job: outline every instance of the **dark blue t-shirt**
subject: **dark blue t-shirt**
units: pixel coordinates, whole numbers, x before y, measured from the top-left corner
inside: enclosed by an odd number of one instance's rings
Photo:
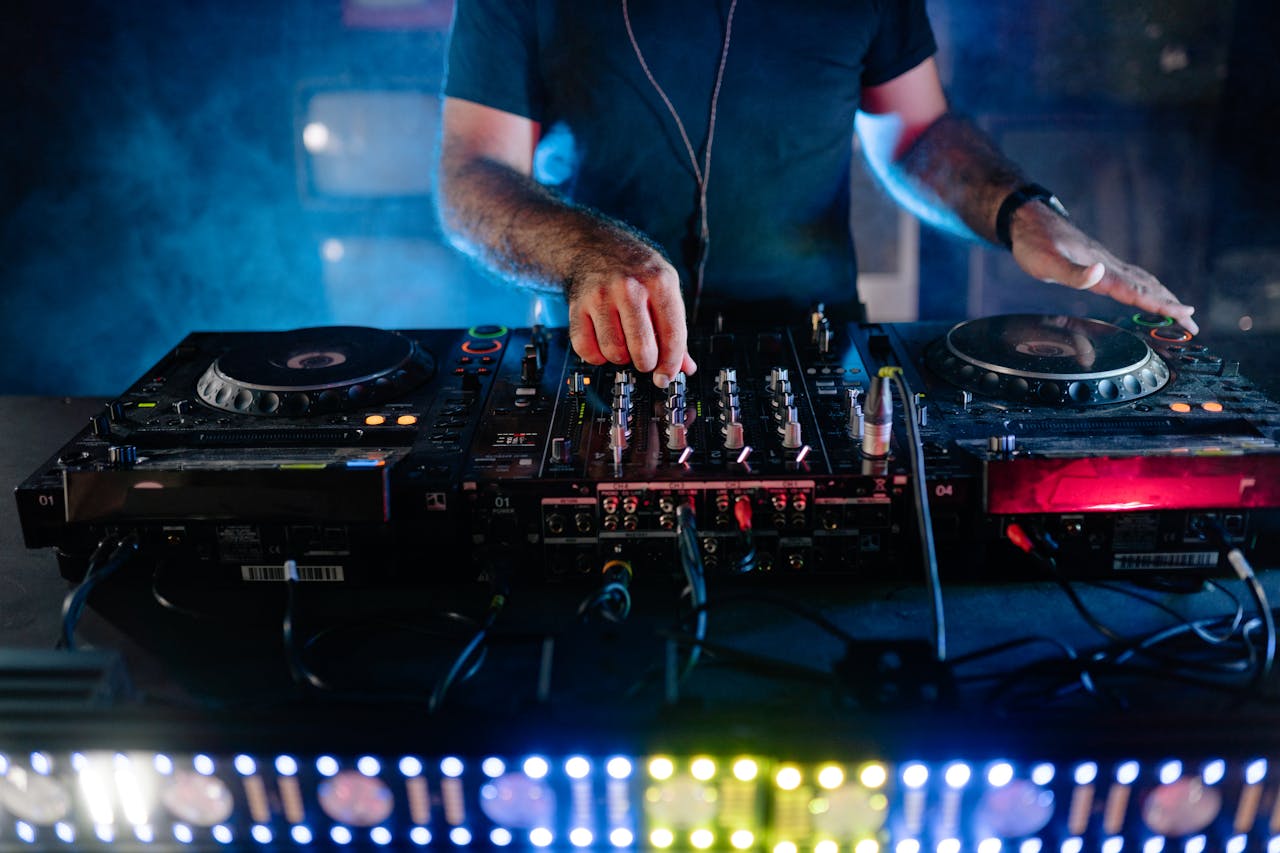
[[[702,314],[723,302],[808,305],[819,299],[835,305],[855,302],[856,260],[849,220],[849,182],[853,123],[862,87],[887,82],[933,55],[935,45],[922,0],[738,0],[718,106],[709,178],[708,213],[710,240]],[[445,94],[537,120],[544,134],[536,171],[550,173],[567,197],[630,223],[663,246],[689,288],[696,256],[696,180],[676,124],[642,70],[626,33],[620,0],[457,0]],[[678,112],[701,163],[729,0],[629,0],[630,19],[647,64]]]

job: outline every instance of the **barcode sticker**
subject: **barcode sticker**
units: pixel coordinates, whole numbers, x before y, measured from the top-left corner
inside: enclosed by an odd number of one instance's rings
[[[1197,551],[1193,552],[1137,553],[1118,553],[1113,556],[1113,570],[1180,569],[1213,568],[1218,564],[1218,553],[1214,551]]]
[[[297,565],[298,580],[305,582],[343,582],[345,578],[343,565]],[[286,580],[285,569],[282,564],[241,565],[242,580],[253,582],[282,582]]]

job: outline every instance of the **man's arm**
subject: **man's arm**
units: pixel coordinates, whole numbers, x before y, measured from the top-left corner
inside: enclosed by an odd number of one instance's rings
[[[949,113],[932,58],[887,83],[865,88],[858,130],[873,168],[898,200],[927,221],[958,233],[996,243],[996,215],[1006,196],[1027,182],[1018,167],[1003,156],[986,135],[969,123]],[[1123,262],[1044,203],[1035,200],[1019,207],[1009,222],[1013,256],[1022,269],[1034,278],[1078,289],[1092,289],[1125,304],[1173,318],[1192,333],[1198,332],[1191,307],[1183,304],[1148,271]]]
[[[654,372],[654,382],[662,388],[679,369],[692,374],[697,367],[688,355],[684,308],[677,273],[656,245],[625,224],[567,202],[531,178],[533,153],[540,133],[539,124],[526,118],[460,99],[445,98],[444,133],[439,177],[441,222],[454,243],[496,271],[527,287],[564,294],[568,300],[571,342],[576,352],[589,363],[634,364],[639,371]]]

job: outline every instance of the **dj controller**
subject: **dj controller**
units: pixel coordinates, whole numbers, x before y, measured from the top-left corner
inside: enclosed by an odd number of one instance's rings
[[[201,332],[186,337],[16,490],[26,545],[57,548],[63,575],[79,578],[103,538],[134,535],[152,558],[178,567],[192,583],[235,584],[284,580],[287,560],[303,582],[433,582],[476,579],[502,564],[533,579],[570,579],[622,559],[640,576],[673,565],[681,517],[696,519],[698,548],[708,575],[770,578],[836,576],[854,580],[917,579],[921,553],[915,483],[924,483],[942,573],[984,578],[1016,573],[1029,542],[1052,555],[1062,573],[1081,577],[1143,572],[1210,574],[1225,570],[1217,546],[1202,535],[1206,518],[1251,555],[1273,553],[1280,511],[1280,408],[1226,361],[1165,318],[1138,314],[1118,324],[1063,316],[1004,315],[959,323],[844,324],[818,310],[791,326],[691,329],[689,349],[700,370],[661,389],[628,366],[586,364],[572,352],[563,329],[383,330],[353,327],[312,328],[285,332]]]

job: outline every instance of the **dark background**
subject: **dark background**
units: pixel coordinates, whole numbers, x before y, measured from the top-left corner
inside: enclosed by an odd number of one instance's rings
[[[301,140],[306,103],[315,92],[388,89],[433,93],[440,83],[447,2],[401,3],[399,19],[380,18],[356,0],[132,2],[17,0],[0,9],[0,313],[0,394],[113,394],[192,329],[280,329],[333,322],[409,327],[531,321],[531,300],[482,278],[442,245],[427,194],[361,201],[318,193]],[[1142,0],[1121,4],[1092,0],[929,0],[942,50],[939,59],[954,105],[991,130],[1035,178],[1059,191],[1078,220],[1122,255],[1146,266],[1199,309],[1201,324],[1224,335],[1280,327],[1280,225],[1270,209],[1280,190],[1274,151],[1280,100],[1279,19],[1273,0]],[[1115,315],[1115,307],[1098,299],[1025,283],[1007,257],[924,232],[920,244],[922,318],[1030,310]],[[894,264],[871,225],[859,246],[868,264]],[[435,133],[421,132],[409,142],[424,160],[433,156]]]

